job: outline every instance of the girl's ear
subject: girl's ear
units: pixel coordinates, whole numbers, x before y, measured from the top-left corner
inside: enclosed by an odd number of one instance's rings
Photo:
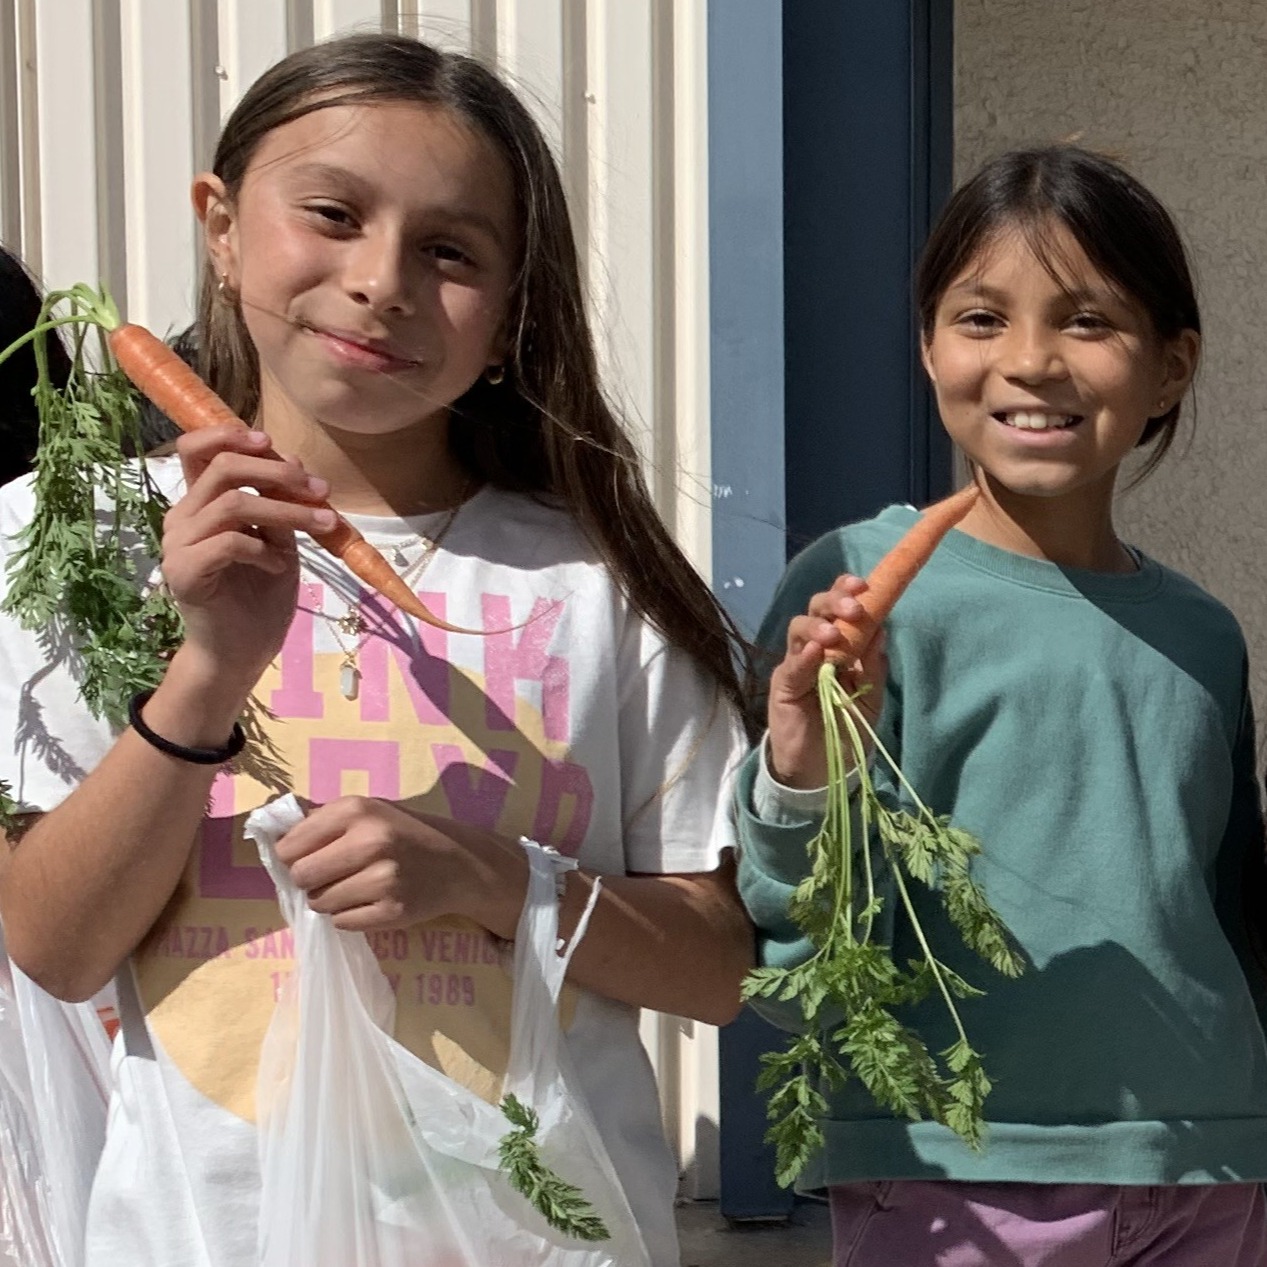
[[[1166,344],[1163,356],[1165,378],[1162,389],[1162,395],[1173,403],[1178,401],[1190,386],[1198,365],[1201,347],[1201,336],[1196,330],[1186,329]]]
[[[932,386],[936,387],[937,381],[931,354],[931,340],[921,332],[920,339],[920,354],[921,362]]]
[[[230,289],[237,291],[236,221],[232,203],[222,180],[212,172],[204,172],[195,178],[191,191],[193,207],[203,229],[204,245],[216,271]]]
[[[514,349],[508,332],[509,316],[508,314],[499,325],[489,345],[486,369],[495,369],[499,367],[503,367],[510,358]]]

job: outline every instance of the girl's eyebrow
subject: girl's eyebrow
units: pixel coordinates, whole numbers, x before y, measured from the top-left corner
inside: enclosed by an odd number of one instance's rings
[[[352,187],[359,187],[364,183],[353,173],[343,167],[318,160],[313,160],[297,164],[290,168],[289,173],[292,179],[310,179],[321,180]]]
[[[1001,303],[1007,299],[1006,294],[975,279],[970,279],[955,284],[950,287],[948,293],[984,299],[990,302]]]
[[[1061,289],[1062,298],[1077,305],[1104,306],[1121,302],[1121,297],[1108,289],[1078,286]],[[979,281],[970,279],[951,286],[948,293],[968,297],[979,298],[991,303],[1004,304],[1010,297],[1004,292]]]
[[[1111,290],[1107,289],[1087,287],[1069,288],[1066,294],[1069,299],[1076,304],[1084,304],[1097,307],[1104,307],[1117,303],[1123,302],[1123,297]]]
[[[316,180],[340,186],[352,193],[366,189],[366,182],[355,173],[343,167],[318,160],[313,160],[296,165],[290,169],[290,176],[296,180]],[[498,246],[504,246],[503,233],[493,218],[478,210],[458,205],[454,206],[440,206],[430,209],[431,213],[456,225],[469,226],[480,230],[492,239]]]

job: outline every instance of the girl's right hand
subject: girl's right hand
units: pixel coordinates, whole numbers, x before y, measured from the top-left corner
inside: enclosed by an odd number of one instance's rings
[[[813,595],[806,615],[794,617],[789,623],[786,655],[772,674],[768,699],[769,759],[771,776],[782,785],[802,790],[826,786],[828,773],[823,720],[817,694],[818,670],[833,651],[839,652],[845,637],[833,622],[839,618],[848,622],[859,621],[865,614],[856,597],[866,589],[866,581],[848,574],[839,576],[829,591]],[[837,672],[845,688],[853,692],[868,684],[872,688],[858,700],[859,707],[873,727],[878,723],[887,668],[882,629],[861,659],[841,663]]]
[[[225,425],[184,435],[176,442],[186,481],[186,493],[165,516],[162,544],[162,576],[185,621],[184,658],[197,654],[205,670],[229,687],[249,691],[281,648],[296,607],[299,570],[295,531],[329,530],[334,512],[276,498],[280,495],[306,503],[321,502],[329,492],[325,481],[308,475],[297,461],[262,455],[271,452],[267,435]]]

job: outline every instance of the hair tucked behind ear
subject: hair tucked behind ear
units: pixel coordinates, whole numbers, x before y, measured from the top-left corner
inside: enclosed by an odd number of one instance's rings
[[[747,647],[721,605],[671,538],[651,500],[634,446],[601,388],[573,234],[558,169],[541,131],[517,96],[488,68],[471,58],[441,51],[409,37],[365,34],[335,40],[300,51],[267,71],[245,95],[225,125],[212,168],[234,200],[253,153],[267,133],[316,109],[352,103],[401,102],[446,108],[491,141],[508,167],[520,216],[521,255],[508,306],[509,353],[504,381],[495,385],[483,378],[451,407],[450,444],[474,475],[497,486],[556,498],[574,515],[639,613],[708,672],[737,707],[743,707],[736,660],[746,660]],[[232,296],[221,293],[210,261],[202,280],[198,317],[201,371],[218,393],[244,418],[253,419],[259,408],[259,363]]]

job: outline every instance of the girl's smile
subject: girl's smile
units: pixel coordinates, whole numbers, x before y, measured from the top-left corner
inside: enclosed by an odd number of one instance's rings
[[[1058,412],[1031,406],[993,411],[991,417],[1010,433],[1006,442],[1039,450],[1052,449],[1077,443],[1076,429],[1084,422],[1084,414]]]
[[[1022,406],[1012,410],[1001,410],[993,412],[993,417],[1003,425],[1024,431],[1039,432],[1065,431],[1083,421],[1083,414],[1051,412],[1029,406]]]
[[[300,327],[316,338],[336,361],[350,368],[385,374],[404,372],[415,368],[420,364],[419,360],[405,355],[385,340],[371,338],[355,332],[340,330],[324,330],[300,322]]]

